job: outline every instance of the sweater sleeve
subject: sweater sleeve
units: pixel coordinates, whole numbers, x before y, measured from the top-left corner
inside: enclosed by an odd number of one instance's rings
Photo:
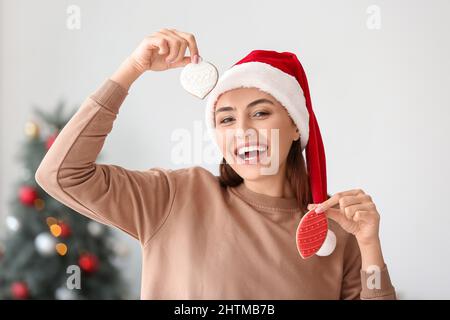
[[[341,290],[341,299],[382,300],[396,300],[396,292],[391,282],[388,270],[386,265],[380,268],[378,272],[372,273],[362,270],[362,265],[360,249],[356,239],[353,235],[349,235],[349,236],[344,253],[344,269],[343,280]]]
[[[143,245],[159,230],[170,212],[171,204],[174,198],[174,182],[169,169],[154,168],[143,171],[129,170],[117,165],[107,164],[96,164],[96,160],[119,112],[120,107],[129,92],[114,81],[108,79],[83,102],[77,111],[61,131],[41,162],[35,174],[35,180],[49,195],[83,215],[98,222],[119,228],[138,240]]]

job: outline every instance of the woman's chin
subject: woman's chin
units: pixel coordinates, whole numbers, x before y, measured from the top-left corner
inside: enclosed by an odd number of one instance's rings
[[[261,159],[258,154],[258,157],[253,158],[249,159],[243,159],[236,156],[232,159],[233,163],[232,167],[242,178],[251,180],[256,178],[262,175],[263,169],[270,166],[270,159],[267,158],[265,154]]]
[[[262,176],[262,169],[267,166],[258,163],[256,164],[234,164],[233,168],[237,174],[238,173],[243,179],[249,180],[253,180],[258,178]]]

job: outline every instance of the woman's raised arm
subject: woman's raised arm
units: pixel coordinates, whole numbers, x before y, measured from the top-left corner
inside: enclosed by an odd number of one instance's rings
[[[198,52],[191,43],[196,40],[184,33],[164,29],[155,35],[145,38],[139,46],[121,65],[118,70],[88,97],[61,131],[42,161],[35,175],[36,182],[51,196],[80,213],[99,222],[119,228],[145,244],[157,231],[169,214],[174,196],[174,178],[169,169],[153,168],[145,171],[131,170],[115,165],[97,164],[96,160],[104,144],[106,138],[113,128],[113,124],[126,97],[130,86],[142,73],[148,70],[159,71],[182,66],[190,62],[193,57],[183,57],[188,46],[197,56]],[[166,58],[175,58],[175,63],[164,62]]]

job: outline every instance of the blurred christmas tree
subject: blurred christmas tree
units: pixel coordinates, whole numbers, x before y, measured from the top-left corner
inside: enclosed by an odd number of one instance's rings
[[[24,175],[14,188],[16,195],[10,203],[10,211],[5,220],[7,231],[6,237],[0,241],[0,299],[127,299],[128,290],[118,268],[128,249],[119,242],[114,240],[108,227],[89,219],[67,207],[45,193],[34,180],[34,175],[42,159],[60,131],[70,118],[63,115],[64,103],[60,102],[53,113],[46,113],[35,107],[34,111],[48,133],[44,135],[37,121],[28,121],[25,126],[26,139],[18,159],[24,163]]]

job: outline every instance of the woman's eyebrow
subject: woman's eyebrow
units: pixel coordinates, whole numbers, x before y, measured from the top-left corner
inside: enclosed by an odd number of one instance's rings
[[[258,99],[248,104],[246,108],[250,108],[256,106],[257,104],[264,103],[268,103],[274,105],[274,103],[270,100],[263,98],[262,99]],[[231,111],[236,109],[235,107],[227,106],[223,106],[215,110],[215,112],[216,114],[220,112]]]

